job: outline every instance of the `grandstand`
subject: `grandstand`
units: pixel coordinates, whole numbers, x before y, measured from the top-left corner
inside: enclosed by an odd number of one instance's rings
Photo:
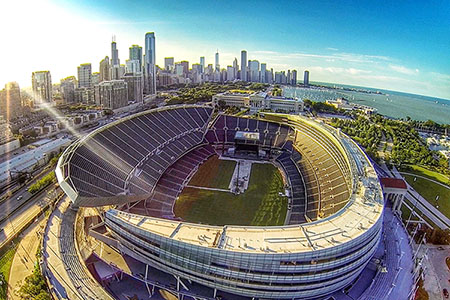
[[[187,106],[180,109],[164,109],[143,113],[111,123],[98,129],[71,147],[70,158],[65,159],[66,163],[60,167],[63,175],[67,180],[63,184],[72,197],[78,198],[76,202],[83,206],[91,206],[126,203],[133,201],[146,199],[150,196],[157,182],[165,170],[183,154],[201,142],[212,111],[210,107],[195,107]]]
[[[161,177],[157,185],[149,198],[138,202],[132,205],[129,209],[130,212],[151,216],[171,219],[175,217],[173,213],[173,208],[176,198],[188,182],[191,177],[202,163],[215,153],[214,149],[209,145],[201,145],[183,156],[167,169]]]
[[[347,137],[326,126],[302,117],[267,113],[260,119],[245,118],[220,114],[214,117],[212,107],[197,105],[165,107],[143,112],[120,120],[98,129],[68,148],[58,162],[57,173],[58,181],[75,206],[86,207],[108,206],[102,216],[107,232],[102,240],[122,253],[174,276],[180,282],[185,279],[213,289],[242,296],[281,299],[303,298],[314,299],[328,295],[354,281],[371,258],[377,247],[381,237],[383,202],[381,190],[375,171],[365,154]],[[235,153],[237,132],[255,133],[256,140],[240,139],[239,143],[258,147],[253,159],[261,159],[278,164],[283,170],[289,191],[288,217],[285,226],[259,227],[230,226],[215,226],[187,223],[174,216],[173,209],[177,197],[201,165],[212,155],[236,155],[243,160],[247,153]]]

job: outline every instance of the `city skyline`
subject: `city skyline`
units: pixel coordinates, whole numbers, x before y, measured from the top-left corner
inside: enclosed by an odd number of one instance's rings
[[[175,57],[175,61],[187,60],[191,63],[198,63],[201,56],[205,56],[206,64],[214,64],[214,57],[217,47],[220,53],[221,69],[231,65],[235,57],[240,61],[240,50],[245,49],[248,53],[248,60],[255,60],[273,67],[274,71],[294,69],[301,73],[305,70],[311,71],[310,81],[346,84],[393,90],[450,99],[450,61],[445,51],[446,40],[437,40],[436,36],[448,33],[450,26],[446,26],[449,21],[434,17],[433,29],[417,25],[408,30],[408,22],[400,26],[399,21],[387,20],[384,26],[377,23],[381,13],[391,15],[393,10],[405,9],[399,16],[401,20],[417,15],[418,4],[413,7],[395,7],[391,4],[372,15],[363,26],[366,31],[366,38],[361,39],[361,28],[348,29],[355,37],[338,37],[351,22],[340,18],[334,27],[329,23],[317,25],[336,9],[337,16],[343,13],[348,16],[362,14],[353,23],[366,16],[370,4],[346,5],[338,9],[334,6],[319,12],[324,16],[307,16],[313,11],[317,11],[317,7],[309,4],[300,12],[294,8],[289,11],[289,4],[284,4],[287,16],[300,17],[298,25],[309,26],[305,29],[293,24],[289,34],[279,26],[282,5],[268,3],[264,10],[272,12],[272,20],[250,16],[246,17],[248,27],[240,23],[245,16],[238,12],[233,18],[222,19],[233,4],[229,4],[219,10],[212,4],[203,4],[200,12],[205,17],[195,21],[190,13],[200,6],[196,2],[189,7],[181,3],[177,6],[169,2],[166,8],[159,2],[152,3],[152,13],[145,9],[135,10],[136,6],[144,8],[151,4],[120,2],[111,7],[100,1],[94,5],[82,1],[78,4],[68,0],[56,5],[51,1],[42,1],[38,4],[30,2],[22,12],[24,17],[20,25],[8,15],[2,22],[8,22],[10,30],[4,36],[17,46],[0,50],[3,57],[24,57],[19,61],[12,59],[7,60],[0,78],[0,85],[16,80],[22,88],[31,86],[31,72],[41,70],[50,70],[54,83],[65,77],[75,75],[80,64],[91,63],[94,72],[98,71],[99,62],[110,53],[111,37],[115,34],[120,58],[123,63],[128,56],[128,48],[135,44],[145,48],[144,36],[145,32],[155,32],[158,39],[156,43],[156,64],[164,68],[164,57]],[[24,42],[21,35],[29,31],[29,23],[37,20],[51,28],[48,37],[30,36],[30,42],[39,46],[30,53],[22,56]],[[450,8],[443,4],[436,3],[435,7],[423,9],[421,18],[443,15]],[[266,32],[266,41],[261,43],[261,31],[255,31],[254,26],[262,21],[273,24]],[[7,3],[9,10],[19,10],[19,4]],[[253,7],[255,15],[262,11],[262,7]],[[324,36],[311,36],[329,30]],[[402,34],[412,39],[405,45],[405,38]],[[385,39],[381,40],[380,32],[384,30]],[[411,37],[413,31],[420,34],[415,38]],[[37,6],[41,13],[36,16]],[[52,15],[50,21],[44,17]],[[66,39],[73,42],[69,44],[65,43]],[[380,47],[373,47],[377,41]],[[244,10],[250,9],[246,3]]]

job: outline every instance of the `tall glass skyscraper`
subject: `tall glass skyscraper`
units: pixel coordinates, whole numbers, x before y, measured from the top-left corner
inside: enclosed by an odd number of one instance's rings
[[[99,70],[100,75],[99,82],[105,81],[109,81],[111,78],[111,73],[110,75],[111,69],[109,58],[107,55],[103,60],[100,61]]]
[[[156,79],[155,56],[155,36],[154,32],[148,32],[145,36],[145,61],[144,65],[145,71],[145,90],[146,94],[152,95],[156,94]]]
[[[32,73],[32,85],[34,100],[35,104],[39,105],[45,103],[52,103],[52,83],[51,78],[50,71],[37,71]]]
[[[205,57],[200,57],[201,72],[202,73],[204,73],[205,63]]]
[[[218,50],[215,55],[215,69],[216,71],[220,71],[219,56]]]
[[[309,84],[309,72],[310,71],[306,70],[304,72],[304,80],[303,82],[304,86],[308,86]]]
[[[250,60],[248,64],[249,68],[250,78],[249,78],[251,82],[259,82],[259,68],[260,66],[259,61],[255,60]]]
[[[120,65],[120,63],[118,55],[118,51],[117,46],[115,41],[113,40],[111,44],[111,64],[112,66],[116,66]]]
[[[79,88],[84,87],[91,87],[92,85],[92,68],[90,63],[84,63],[86,64],[82,64],[77,68],[78,78],[78,86]]]
[[[267,64],[265,63],[261,63],[260,78],[260,82],[263,83],[267,83]]]
[[[240,77],[242,81],[248,81],[247,76],[247,51],[243,50],[241,52],[241,75]]]
[[[138,69],[137,71],[140,72],[143,64],[142,57],[142,47],[141,47],[138,45],[132,45],[129,49],[129,60],[132,61],[137,61]]]

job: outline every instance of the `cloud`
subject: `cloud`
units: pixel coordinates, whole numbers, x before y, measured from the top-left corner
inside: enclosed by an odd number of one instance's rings
[[[430,72],[430,74],[434,80],[440,81],[444,83],[446,83],[450,85],[450,75],[448,74],[444,74],[436,72]]]
[[[372,73],[372,71],[359,69],[353,68],[330,67],[326,67],[314,66],[308,69],[311,71],[319,73],[328,73],[344,75],[359,75],[368,74]]]
[[[389,68],[399,73],[407,75],[415,75],[419,73],[419,70],[417,69],[411,69],[403,66],[395,65],[389,65]]]
[[[99,25],[161,25],[172,24],[172,22],[166,21],[160,21],[162,20],[154,21],[148,20],[138,21],[118,20],[87,20],[86,23],[88,23],[94,26]]]
[[[338,52],[327,55],[316,54],[300,52],[282,53],[284,52],[269,51],[260,50],[256,51],[250,51],[251,54],[260,55],[265,55],[276,56],[277,59],[309,59],[326,60],[330,62],[341,61],[341,62],[364,63],[379,63],[393,60],[392,58],[385,56],[369,55],[352,53]],[[333,48],[337,51],[339,49]]]
[[[339,49],[331,47],[325,48],[328,50],[334,51],[338,51]]]

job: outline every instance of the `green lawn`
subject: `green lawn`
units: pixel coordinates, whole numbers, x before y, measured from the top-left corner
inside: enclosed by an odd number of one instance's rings
[[[0,252],[1,257],[0,258],[0,273],[2,273],[7,282],[9,280],[9,276],[13,259],[17,249],[17,243],[16,246],[11,247],[4,249],[3,248]],[[6,291],[2,286],[0,289],[0,299],[6,299]],[[19,242],[19,239],[15,239],[15,241]]]
[[[277,168],[270,164],[253,164],[251,172],[249,186],[245,193],[237,195],[227,192],[204,190],[193,188],[185,188],[179,197],[174,207],[175,215],[189,222],[217,225],[253,225],[257,226],[276,225],[283,225],[285,220],[287,209],[287,197],[280,196],[278,192],[284,192],[284,186],[282,177]],[[216,178],[210,178],[212,182],[215,182]],[[223,176],[220,171],[217,176]]]
[[[433,205],[437,205],[435,200],[437,195],[439,195],[439,199],[437,203],[439,206],[439,210],[450,219],[450,190],[446,188],[431,181],[417,177],[409,175],[403,175],[407,182],[422,196],[429,202]],[[413,180],[416,178],[416,181]]]
[[[408,165],[409,168],[402,168],[402,170],[401,171],[415,174],[423,176],[440,182],[447,185],[449,184],[450,180],[447,176],[442,174],[422,167],[417,165]]]
[[[225,160],[221,160],[215,155],[210,158],[204,163],[200,167],[189,183],[191,185],[205,187],[210,187],[217,188],[228,189],[235,167],[236,163],[235,161]]]

